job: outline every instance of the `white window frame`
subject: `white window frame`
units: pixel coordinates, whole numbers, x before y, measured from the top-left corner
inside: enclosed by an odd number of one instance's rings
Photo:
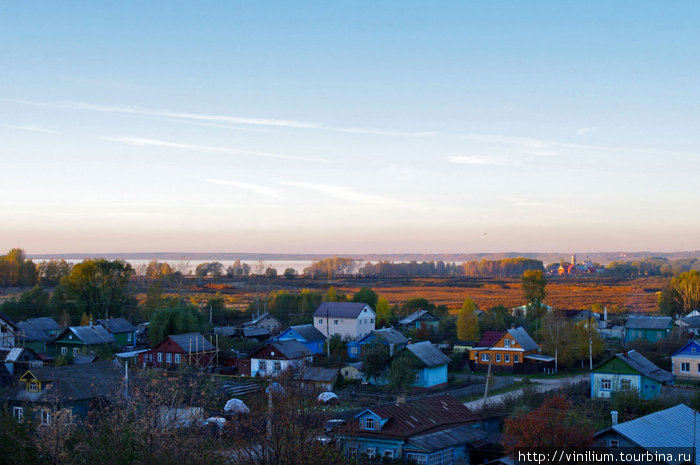
[[[127,333],[127,342],[131,342],[132,340],[132,333]]]
[[[30,381],[29,384],[28,388],[29,392],[39,392],[39,386],[38,382],[32,381]]]
[[[683,373],[689,373],[690,371],[690,362],[681,362],[680,367],[680,372]]]
[[[513,357],[513,362],[515,363],[519,363],[519,356],[518,354],[514,354]]]
[[[181,354],[177,353],[176,353],[174,357],[174,360],[176,364],[180,364],[181,362]]]
[[[62,348],[61,346],[61,355],[65,356],[66,354],[67,356],[68,351],[67,347],[63,346]]]
[[[612,389],[612,379],[610,378],[601,378],[601,390],[607,391],[611,391]]]
[[[282,370],[282,366],[281,361],[277,360],[273,362],[274,364],[274,370],[276,371],[280,371]]]
[[[318,324],[323,324],[323,319],[319,319],[318,322]]]
[[[385,451],[384,449],[383,457],[393,459],[394,457],[394,450],[392,449],[386,449]]]
[[[367,447],[365,451],[365,455],[366,454],[368,458],[373,458],[375,457],[377,452],[377,448],[375,447]]]
[[[338,319],[334,319],[334,323],[332,324],[336,325],[339,325],[339,321]]]
[[[44,425],[50,425],[51,423],[51,412],[47,409],[41,409],[40,412],[41,424]]]
[[[17,421],[21,422],[23,421],[23,417],[24,411],[23,407],[14,406],[12,411],[13,419],[14,417]]]
[[[157,361],[158,363],[162,363],[163,361],[163,354],[162,352],[158,352],[157,355]]]
[[[497,362],[501,362],[501,354],[498,354],[497,352],[495,360]]]
[[[485,353],[482,353],[481,356],[481,361],[489,361],[489,355]]]
[[[374,430],[375,428],[375,422],[373,417],[369,416],[365,418],[365,428],[363,429],[370,430]]]
[[[504,341],[504,347],[509,348],[511,345],[511,340],[507,338]]]
[[[259,360],[258,363],[258,370],[263,372],[266,371],[266,361],[264,360]]]
[[[626,390],[628,391],[632,389],[631,379],[621,379],[620,382],[620,389],[622,390]]]
[[[510,354],[505,354],[504,357],[504,362],[509,363],[510,363]]]
[[[166,353],[166,363],[172,363],[172,353]]]
[[[73,356],[75,356],[79,354],[79,348],[75,347],[77,348],[73,348]]]

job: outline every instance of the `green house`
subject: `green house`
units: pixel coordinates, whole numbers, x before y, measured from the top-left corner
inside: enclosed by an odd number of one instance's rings
[[[74,356],[80,354],[85,354],[94,353],[98,350],[104,347],[114,347],[116,341],[113,335],[108,332],[103,326],[95,325],[71,327],[66,329],[53,341],[51,345],[54,349],[54,356]]]
[[[673,384],[674,377],[671,373],[656,366],[637,351],[631,350],[623,353],[619,353],[603,362],[591,372],[591,398],[609,398],[616,392],[637,392],[643,400],[657,398],[661,392],[661,386],[665,384]]]
[[[656,342],[667,337],[672,328],[672,319],[669,317],[647,316],[630,316],[625,325],[625,336],[627,342],[640,339],[644,339],[650,342]]]
[[[20,329],[17,339],[17,345],[26,348],[30,349],[39,354],[46,354],[49,344],[61,331],[60,327],[54,319],[47,317],[41,317],[39,318],[32,318],[17,324]]]
[[[121,318],[101,319],[95,323],[103,327],[115,337],[115,345],[120,348],[127,346],[133,346],[135,343],[135,336],[136,328],[127,319],[119,317]]]

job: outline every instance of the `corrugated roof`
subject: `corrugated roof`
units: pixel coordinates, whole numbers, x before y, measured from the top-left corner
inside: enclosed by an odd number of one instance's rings
[[[686,448],[691,451],[694,444],[696,448],[696,456],[700,454],[700,442],[695,438],[700,437],[700,414],[696,413],[690,407],[680,404],[673,407],[613,426],[611,429],[647,450],[651,451],[669,447]],[[609,430],[596,434],[599,435]],[[676,461],[671,463],[680,463]]]
[[[185,352],[194,351],[200,351],[198,352],[215,350],[215,347],[203,336],[199,333],[186,333],[184,334],[170,335],[169,338]]]
[[[20,332],[19,336],[20,340],[29,341],[45,341],[51,339],[42,328],[38,326],[32,322],[27,321],[25,322],[18,323],[19,330]]]
[[[134,332],[136,329],[129,321],[124,318],[120,317],[119,318],[103,319],[97,320],[97,324],[104,326],[109,332],[113,334],[118,333],[123,333]]]
[[[311,367],[305,367],[301,373],[301,379],[305,381],[328,382],[334,381],[338,374],[338,368]]]
[[[504,331],[485,331],[477,345],[477,347],[483,347],[488,348],[493,346],[506,332]]]
[[[380,418],[388,420],[380,430],[372,431],[359,429],[359,420],[351,421],[345,426],[340,428],[339,432],[351,435],[361,435],[365,437],[395,437],[404,438],[415,437],[421,434],[442,430],[451,426],[463,425],[480,421],[480,417],[467,408],[458,400],[448,395],[444,395],[409,401],[404,404],[395,404],[383,405],[369,408],[355,416],[357,418],[369,410]]]
[[[402,334],[398,331],[393,328],[383,328],[385,329],[374,330],[373,332],[376,337],[384,342],[388,344],[401,345],[405,345],[408,343],[408,339]]]
[[[70,327],[66,330],[71,332],[82,342],[87,345],[114,343],[115,339],[113,335],[108,332],[104,327],[97,325],[88,326],[80,326]]]
[[[246,326],[255,325],[259,323],[263,320],[268,317],[274,318],[277,322],[281,324],[281,321],[276,317],[268,312],[265,312],[258,317],[253,319],[253,320],[242,323],[241,326]]]
[[[681,318],[681,321],[688,325],[689,327],[696,328],[700,328],[700,316],[691,316],[689,317],[685,317]]]
[[[537,350],[538,346],[523,327],[519,327],[517,328],[508,330],[508,332],[525,351],[533,350]]]
[[[307,324],[301,325],[290,326],[290,329],[294,331],[306,341],[309,342],[322,340],[326,339],[324,335],[316,328],[311,324]]]
[[[313,352],[302,343],[296,340],[287,340],[285,341],[281,341],[270,343],[275,349],[284,355],[289,359],[296,359],[314,355]]]
[[[218,335],[230,337],[231,336],[235,336],[236,332],[236,328],[232,326],[228,326],[224,327],[214,327],[213,330],[214,334],[218,334]]]
[[[664,330],[669,328],[672,322],[671,317],[643,316],[630,316],[625,324],[625,328],[638,329],[657,329]]]
[[[4,313],[0,312],[0,319],[4,320],[4,321],[14,329],[14,331],[18,331],[20,329],[19,328],[15,322],[6,315]]]
[[[365,307],[365,306],[369,307],[369,305],[365,303],[345,302],[322,302],[314,313],[313,317],[325,317],[327,314],[329,317],[342,318],[357,318]]]
[[[420,319],[426,318],[433,320],[438,320],[438,318],[431,314],[426,310],[420,310],[416,311],[404,318],[398,321],[400,325],[409,325]]]
[[[435,432],[412,437],[408,442],[409,446],[414,446],[424,450],[429,453],[467,443],[486,437],[486,432],[471,425],[462,425]]]
[[[39,317],[35,318],[31,318],[26,320],[26,322],[38,327],[45,332],[56,331],[60,331],[60,327],[58,323],[52,318],[48,317]]]
[[[266,328],[252,328],[247,327],[243,328],[243,336],[246,337],[262,337],[269,336],[270,334],[269,330]]]
[[[428,341],[421,342],[407,345],[406,348],[412,353],[424,364],[428,367],[436,367],[450,362],[450,359],[433,344]]]
[[[641,354],[635,350],[631,350],[625,353],[619,353],[614,355],[625,362],[630,366],[644,375],[652,379],[662,383],[671,382],[674,378],[673,374],[660,368],[648,360]]]

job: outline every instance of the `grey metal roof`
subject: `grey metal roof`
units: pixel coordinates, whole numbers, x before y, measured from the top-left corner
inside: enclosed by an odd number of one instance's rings
[[[303,325],[297,325],[289,327],[308,342],[314,341],[325,340],[325,336],[316,328],[311,324],[307,324]]]
[[[46,332],[53,331],[60,331],[60,327],[58,323],[52,318],[48,317],[38,317],[36,318],[31,318],[26,320],[26,323],[30,323],[34,326],[39,327],[42,331]]]
[[[247,338],[250,337],[262,337],[269,336],[270,334],[269,330],[266,328],[251,328],[245,327],[247,328],[243,328],[243,336]]]
[[[258,317],[253,319],[253,320],[242,323],[241,326],[246,326],[255,325],[259,323],[263,320],[268,317],[275,319],[279,323],[281,324],[281,321],[276,317],[268,312],[264,312]]]
[[[509,329],[508,332],[525,351],[532,350],[537,350],[538,346],[523,327],[519,327],[514,329]]]
[[[700,442],[695,439],[700,436],[700,414],[694,413],[693,409],[683,404],[663,410],[629,421],[615,425],[611,429],[647,450],[655,450],[672,447],[682,447],[692,451],[692,446],[696,445],[696,456],[700,454]],[[610,430],[606,430],[595,435],[597,436]]]
[[[15,330],[13,331],[18,331],[19,329],[16,323],[6,315],[5,314],[0,312],[0,320],[3,320]]]
[[[700,316],[693,316],[691,317],[685,317],[681,318],[681,321],[689,326],[689,327],[694,328],[700,328]]]
[[[669,328],[672,322],[671,317],[645,316],[629,316],[624,328],[639,329],[654,329],[665,330]]]
[[[428,452],[432,452],[460,445],[483,438],[488,434],[486,432],[471,425],[462,425],[423,435],[411,437],[408,441],[410,445],[418,447]]]
[[[114,336],[107,331],[104,327],[97,325],[88,326],[80,326],[70,327],[66,330],[71,332],[82,342],[87,345],[103,344],[116,342]]]
[[[327,314],[329,317],[346,318],[357,318],[365,307],[365,306],[369,307],[369,305],[365,303],[345,302],[322,302],[314,313],[313,317],[325,317]]]
[[[400,325],[407,325],[411,324],[420,319],[424,319],[424,317],[430,317],[426,319],[438,320],[438,318],[431,314],[426,310],[417,310],[417,311],[398,321]]]
[[[123,333],[134,332],[136,329],[129,321],[124,318],[120,317],[119,318],[101,319],[97,320],[97,324],[104,326],[109,332],[113,334],[118,333]]]
[[[393,328],[383,328],[385,329],[374,330],[374,335],[379,339],[389,344],[400,345],[405,345],[408,343],[408,339],[402,334],[398,331]]]
[[[672,381],[674,377],[673,374],[658,367],[647,359],[641,354],[635,350],[631,350],[625,353],[619,353],[614,355],[625,362],[630,366],[644,375],[659,382],[664,383]]]
[[[313,352],[303,344],[296,340],[287,340],[285,341],[281,341],[270,343],[275,349],[284,355],[289,359],[295,359],[302,358],[308,356],[312,356]]]
[[[311,367],[305,367],[302,371],[301,376],[302,380],[308,381],[327,382],[333,382],[338,374],[338,368]]]
[[[435,346],[435,345],[428,341],[421,342],[407,345],[406,348],[412,353],[424,364],[428,367],[436,367],[450,362],[450,359]]]
[[[191,351],[208,351],[215,350],[215,347],[203,336],[199,333],[187,333],[183,334],[171,335],[168,337],[185,352]]]
[[[230,337],[231,336],[235,336],[236,332],[236,328],[232,326],[227,326],[223,327],[214,327],[213,330],[214,334],[218,334],[218,335]]]
[[[43,329],[32,322],[27,321],[18,323],[19,331],[20,331],[19,336],[20,340],[29,341],[43,341],[51,339]]]

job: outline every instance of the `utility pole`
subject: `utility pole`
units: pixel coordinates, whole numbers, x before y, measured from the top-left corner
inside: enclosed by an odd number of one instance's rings
[[[327,322],[327,337],[326,341],[327,349],[327,359],[330,360],[330,342],[329,323],[329,310],[327,306],[326,324]]]
[[[212,322],[212,306],[210,303],[209,316],[209,323],[211,326]]]
[[[592,338],[591,317],[591,310],[588,310],[588,321],[589,343],[589,369],[591,372],[593,367],[592,364]]]
[[[494,354],[488,354],[489,356],[489,362],[486,381],[485,384],[484,398],[482,403],[482,407],[485,406],[487,397],[489,381],[490,377],[492,362],[492,355]]]

